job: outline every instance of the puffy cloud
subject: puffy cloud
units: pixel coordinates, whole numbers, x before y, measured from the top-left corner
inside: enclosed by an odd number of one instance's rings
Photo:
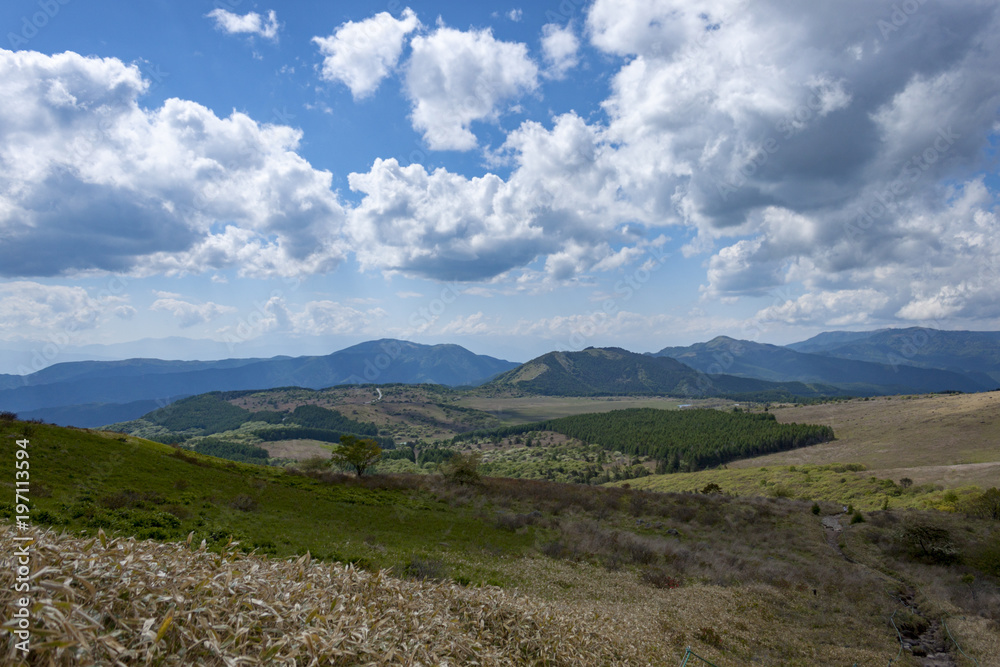
[[[31,281],[12,281],[0,284],[0,339],[6,340],[27,339],[37,339],[53,335],[66,337],[81,331],[94,329],[111,317],[127,318],[136,311],[125,303],[128,298],[104,292],[92,297],[83,287],[45,285]]]
[[[293,333],[316,335],[348,334],[353,333],[373,333],[375,324],[387,317],[387,313],[381,308],[361,310],[328,300],[307,302],[300,312],[289,314]]]
[[[402,52],[405,37],[421,25],[411,8],[406,8],[398,20],[387,12],[382,12],[369,19],[357,22],[349,21],[343,24],[329,37],[314,37],[312,41],[317,44],[324,57],[321,76],[328,81],[339,81],[347,85],[355,99],[362,99],[372,94],[383,80],[396,65]]]
[[[872,320],[872,313],[881,310],[889,301],[889,297],[874,289],[841,290],[807,294],[764,309],[756,315],[756,319],[765,322],[775,321],[790,324],[797,324],[843,326],[865,324]]]
[[[242,275],[285,275],[333,270],[345,253],[340,235],[343,211],[331,188],[332,174],[315,169],[295,152],[302,133],[280,125],[261,125],[238,111],[223,119],[195,102],[169,98],[160,108],[146,109],[137,104],[147,85],[136,68],[112,58],[86,58],[70,52],[51,56],[29,51],[0,51],[0,93],[11,102],[0,107],[0,228],[5,240],[0,247],[0,274],[11,276],[49,276],[87,271],[154,273],[200,272],[239,264]]]
[[[411,117],[414,128],[422,132],[426,142],[434,150],[469,150],[477,147],[477,139],[470,129],[472,122],[495,119],[498,115],[500,105],[537,88],[538,68],[529,57],[525,44],[497,41],[490,30],[460,31],[442,26],[427,36],[417,36],[411,41],[412,53],[406,67],[406,89],[413,106]]]
[[[205,16],[214,19],[216,28],[228,34],[246,34],[257,35],[268,40],[276,40],[280,25],[277,21],[275,11],[269,10],[266,19],[256,12],[250,12],[244,15],[239,15],[228,11],[222,8],[216,8]]]
[[[438,333],[450,335],[478,335],[495,333],[499,329],[500,317],[488,317],[481,311],[464,317],[460,316],[455,318],[441,327]]]
[[[511,134],[495,158],[512,161],[515,170],[507,181],[493,174],[471,179],[440,168],[429,173],[422,165],[400,166],[396,160],[377,160],[369,172],[350,174],[350,188],[365,195],[349,216],[350,235],[362,267],[404,272],[441,280],[489,280],[546,256],[545,275],[559,281],[592,269],[603,270],[618,267],[635,253],[619,250],[623,244],[633,248],[645,241],[642,229],[620,226],[641,213],[619,197],[616,175],[594,129],[572,113],[557,118],[551,131],[532,121]]]
[[[543,28],[541,41],[544,59],[548,67],[545,74],[552,78],[563,78],[568,71],[577,65],[578,59],[579,42],[571,26],[560,26],[556,24],[545,24]]]
[[[157,292],[158,299],[151,304],[150,310],[168,312],[178,319],[180,327],[186,328],[211,321],[224,314],[236,312],[236,308],[220,305],[213,302],[208,302],[197,304],[184,300],[180,295],[166,292]]]
[[[472,280],[491,277],[532,261],[542,247],[550,249],[552,245],[543,241],[543,230],[518,216],[507,185],[496,175],[470,179],[439,169],[429,173],[420,165],[400,166],[395,159],[377,161],[367,174],[354,173],[348,178],[351,188],[366,195],[350,216],[350,230],[358,258],[364,268],[398,270],[443,280]]]
[[[624,194],[645,213],[640,219],[691,226],[698,235],[686,250],[693,254],[709,251],[729,237],[708,261],[706,296],[762,295],[789,283],[803,285],[808,293],[797,305],[768,311],[797,321],[877,318],[976,317],[991,290],[979,276],[992,271],[984,231],[995,226],[996,192],[972,183],[983,165],[981,152],[996,132],[996,110],[1000,103],[1000,75],[992,64],[1000,55],[998,7],[973,1],[918,3],[915,17],[892,18],[893,7],[864,2],[795,8],[778,2],[647,0],[596,0],[586,16],[590,42],[607,53],[628,58],[613,79],[611,96],[603,103],[609,119],[600,136],[617,147],[609,156]]]
[[[231,343],[251,340],[267,333],[279,333],[292,335],[375,334],[385,330],[380,325],[388,315],[381,307],[361,310],[330,300],[309,301],[297,308],[289,305],[284,296],[275,293],[265,303],[257,305],[251,313],[235,324],[229,324],[217,330],[217,335]]]

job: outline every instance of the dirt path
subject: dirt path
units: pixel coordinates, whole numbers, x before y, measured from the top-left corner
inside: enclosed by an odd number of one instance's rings
[[[909,611],[927,622],[926,627],[918,623],[905,623],[893,621],[899,633],[903,649],[910,652],[921,667],[958,667],[949,651],[944,629],[940,620],[926,617],[915,604],[915,592],[907,587],[907,592],[900,601]],[[838,514],[825,516],[821,520],[827,542],[845,561],[865,567],[845,554],[839,543],[839,538],[843,528],[840,519],[848,513],[844,512]]]
[[[922,632],[918,632],[919,628],[905,625],[898,629],[901,635],[903,648],[911,653],[916,659],[921,667],[958,667],[949,651],[948,644],[943,626],[940,620],[925,617],[914,603],[914,594],[913,590],[909,590],[900,601],[904,604],[914,613],[927,621],[928,625]]]
[[[846,511],[841,513],[822,517],[821,522],[825,532],[826,540],[833,550],[846,561],[854,563],[842,550],[839,544],[839,536],[843,529],[839,518],[846,515]]]

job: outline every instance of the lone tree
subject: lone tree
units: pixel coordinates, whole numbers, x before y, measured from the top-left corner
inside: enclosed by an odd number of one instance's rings
[[[441,467],[441,471],[447,480],[461,485],[477,485],[481,483],[481,476],[478,469],[482,456],[479,452],[455,452],[445,464]]]
[[[332,454],[332,461],[337,465],[354,469],[358,477],[362,476],[367,469],[381,458],[382,450],[374,440],[366,439],[360,439],[351,435],[343,435],[340,439],[341,445]]]

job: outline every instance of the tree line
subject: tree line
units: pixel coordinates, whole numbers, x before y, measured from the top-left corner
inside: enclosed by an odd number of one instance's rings
[[[650,408],[634,408],[601,413],[591,413],[532,423],[462,434],[454,438],[455,443],[493,437],[506,438],[534,431],[553,431],[610,450],[638,456],[647,456],[659,461],[658,472],[692,471],[717,466],[732,460],[792,449],[828,441],[834,438],[834,431],[828,426],[801,424],[781,424],[769,413],[726,412],[713,409],[665,410]]]

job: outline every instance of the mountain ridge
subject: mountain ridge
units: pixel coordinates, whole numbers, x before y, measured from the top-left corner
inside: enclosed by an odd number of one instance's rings
[[[71,362],[55,365],[28,376],[21,376],[21,386],[0,389],[0,409],[16,412],[30,412],[33,417],[54,421],[68,414],[77,415],[87,423],[73,423],[77,426],[98,426],[123,419],[122,404],[134,403],[137,411],[142,402],[157,401],[165,405],[178,398],[213,391],[249,390],[293,386],[317,389],[340,384],[383,383],[429,383],[453,386],[477,385],[517,365],[513,362],[473,353],[461,346],[451,344],[427,345],[392,339],[381,339],[358,344],[323,356],[275,357],[268,359],[234,359],[204,362],[198,361],[127,360],[108,362]],[[103,420],[103,411],[114,414],[114,419]],[[88,406],[86,410],[66,410]],[[133,415],[139,418],[146,410]]]
[[[992,388],[988,380],[952,370],[925,368],[900,363],[888,364],[798,351],[785,347],[719,336],[710,341],[683,347],[667,347],[651,355],[673,358],[705,373],[722,373],[777,382],[812,382],[833,385],[859,395],[874,395],[890,393],[917,393],[947,391],[977,392]]]
[[[650,395],[717,396],[759,394],[765,400],[776,400],[780,397],[813,397],[823,395],[841,395],[845,393],[835,387],[796,382],[778,383],[723,374],[707,374],[669,357],[659,357],[635,353],[619,348],[592,348],[576,352],[552,352],[542,355],[498,376],[480,388],[484,391],[509,391],[568,396],[621,395]]]

